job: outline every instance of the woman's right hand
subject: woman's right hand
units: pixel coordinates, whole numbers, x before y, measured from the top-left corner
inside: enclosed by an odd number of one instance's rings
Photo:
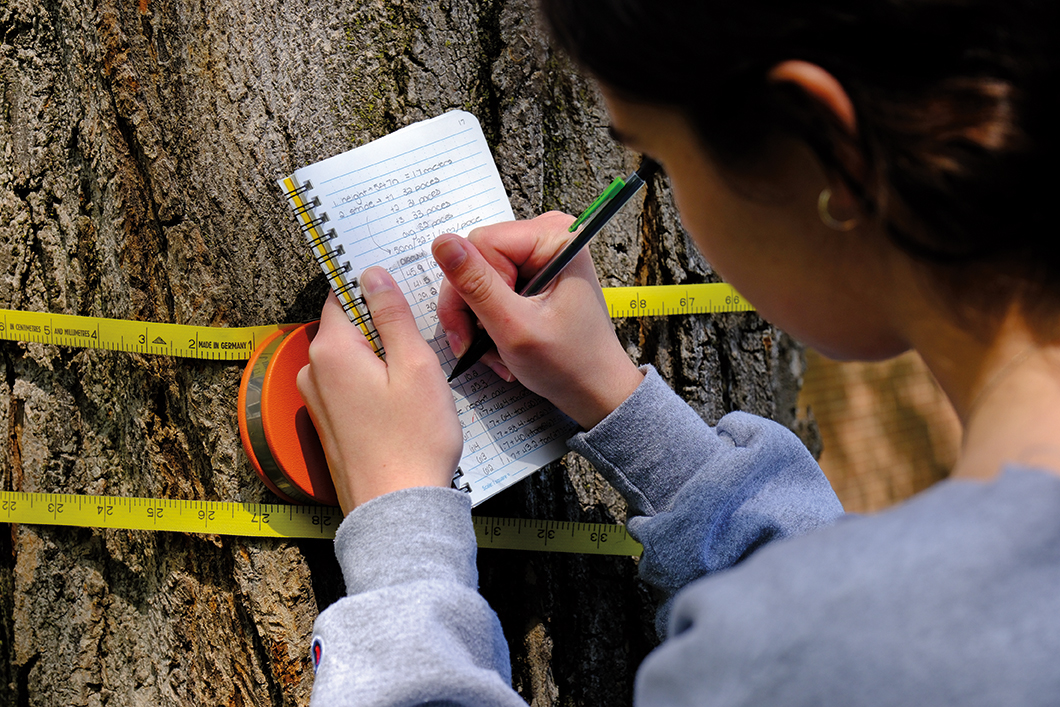
[[[433,243],[433,255],[447,277],[440,294],[438,313],[454,353],[458,358],[471,343],[480,322],[498,347],[481,360],[507,379],[517,379],[528,388],[548,399],[585,429],[590,429],[624,401],[643,380],[643,375],[629,358],[615,334],[590,255],[583,249],[547,289],[535,297],[520,297],[514,290],[515,284],[536,274],[571,238],[568,228],[574,218],[558,212],[551,212],[531,220],[495,224],[473,230],[466,240],[452,233],[441,236]]]

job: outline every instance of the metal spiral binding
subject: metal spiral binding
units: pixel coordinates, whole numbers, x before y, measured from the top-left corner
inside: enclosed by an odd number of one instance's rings
[[[302,186],[291,190],[285,190],[285,195],[288,199],[292,199],[297,196],[298,197],[313,188],[311,181],[306,180]]]
[[[343,295],[347,294],[356,290],[359,286],[359,281],[355,278],[339,287],[335,291],[336,295],[341,299]]]
[[[350,320],[361,329],[369,343],[381,358],[385,358],[385,351],[382,346],[380,337],[373,325],[366,301],[357,289],[359,283],[357,278],[345,283],[341,278],[336,277],[333,281],[335,285],[336,294],[340,289],[347,293],[352,292],[358,293],[344,301],[343,297],[339,297],[340,303]],[[344,263],[345,268],[349,268],[349,263]],[[342,283],[342,288],[337,286]]]
[[[295,213],[299,218],[299,226],[316,261],[320,265],[347,315],[353,323],[359,327],[379,357],[386,357],[379,336],[372,323],[366,302],[359,292],[359,281],[355,278],[346,279],[353,266],[349,261],[340,261],[339,257],[345,255],[345,248],[340,244],[333,248],[329,247],[330,242],[339,236],[334,228],[322,232],[321,225],[328,222],[329,218],[326,212],[318,218],[314,210],[322,204],[317,194],[307,198],[312,186],[311,181],[305,181],[301,187],[284,191]]]
[[[334,229],[330,229],[323,234],[308,240],[309,247],[313,250],[327,242],[337,237],[337,233]]]
[[[347,301],[341,303],[343,308],[349,316],[352,312],[358,315],[362,319],[356,320],[351,320],[356,324],[365,323],[367,315],[362,313],[366,308],[366,302],[363,296],[357,294]],[[355,279],[353,282],[357,282]]]
[[[363,296],[356,294],[350,298],[348,302],[343,302],[340,297],[340,302],[353,323],[358,326],[371,323],[371,317],[368,313],[366,301]],[[341,288],[348,292],[354,289],[358,286],[358,281],[355,279]]]
[[[459,466],[454,474],[451,484],[451,487],[464,492],[470,494],[472,490],[469,483],[465,481],[461,481],[465,475]]]
[[[312,200],[308,202],[304,202],[301,206],[294,209],[295,216],[300,216],[310,211],[321,204],[319,197],[314,196]]]
[[[320,217],[301,224],[301,229],[307,236],[312,232],[317,231],[318,227],[329,220],[327,213]],[[303,213],[312,213],[310,209],[306,209]]]
[[[326,251],[323,253],[315,254],[314,256],[318,263],[324,266],[329,261],[345,253],[344,247],[341,244],[334,249]],[[337,272],[346,272],[349,268],[349,263],[344,263],[343,265],[346,269],[333,268]]]

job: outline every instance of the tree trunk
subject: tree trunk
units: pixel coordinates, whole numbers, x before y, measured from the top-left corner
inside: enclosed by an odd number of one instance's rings
[[[235,0],[0,0],[2,92],[0,138],[0,307],[186,324],[240,326],[316,319],[327,288],[273,180],[285,173],[448,109],[465,108],[480,117],[519,217],[554,208],[577,212],[615,176],[629,172],[636,160],[609,140],[606,115],[594,87],[551,50],[529,1]],[[0,703],[26,705],[305,705],[313,682],[308,650],[312,620],[344,591],[329,542],[9,525],[0,558]],[[273,501],[242,454],[234,409],[241,365],[0,342],[0,413],[5,436],[0,469],[6,490],[238,501]],[[516,688],[533,705],[617,705],[629,703],[634,669],[654,643],[651,602],[629,558],[482,551],[482,591],[499,613],[511,645]],[[802,354],[791,343],[752,314],[619,321],[617,328],[632,358],[655,365],[709,422],[736,407],[792,423]],[[592,247],[604,285],[685,283],[715,279],[711,270],[686,241],[664,181],[656,181],[639,209],[630,207]],[[583,460],[571,456],[482,506],[482,514],[585,521],[624,520],[623,502]]]

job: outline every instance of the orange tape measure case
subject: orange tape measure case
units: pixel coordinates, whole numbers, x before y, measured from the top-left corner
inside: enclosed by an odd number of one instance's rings
[[[298,372],[308,363],[308,348],[317,330],[318,322],[311,322],[286,331],[277,332],[265,340],[252,354],[242,376],[238,398],[238,414],[240,434],[244,448],[254,469],[268,488],[281,498],[293,503],[312,503],[337,506],[338,500],[318,435],[296,385]]]

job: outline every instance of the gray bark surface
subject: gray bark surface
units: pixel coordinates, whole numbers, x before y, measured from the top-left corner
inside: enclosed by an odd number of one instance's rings
[[[0,308],[187,324],[240,326],[316,319],[327,288],[274,182],[280,175],[448,109],[465,108],[480,117],[519,217],[554,208],[577,212],[616,175],[635,167],[635,158],[610,142],[606,115],[594,87],[551,50],[528,1],[230,0],[0,0]],[[315,614],[342,595],[342,582],[329,542],[5,525],[0,543],[0,703],[16,705],[305,705],[313,682],[308,643]],[[243,456],[235,418],[240,365],[0,341],[0,472],[5,490],[237,501],[273,501]],[[633,559],[482,551],[482,590],[502,618],[512,651],[516,687],[533,706],[628,704],[635,667],[653,645],[650,596],[636,580]],[[753,314],[618,321],[618,331],[634,360],[653,363],[709,422],[738,407],[792,424],[802,353]],[[687,243],[664,181],[656,181],[639,209],[630,207],[592,247],[604,285],[685,283],[715,279],[710,268]],[[621,499],[582,460],[569,457],[481,507],[482,514],[606,522],[625,519]]]

